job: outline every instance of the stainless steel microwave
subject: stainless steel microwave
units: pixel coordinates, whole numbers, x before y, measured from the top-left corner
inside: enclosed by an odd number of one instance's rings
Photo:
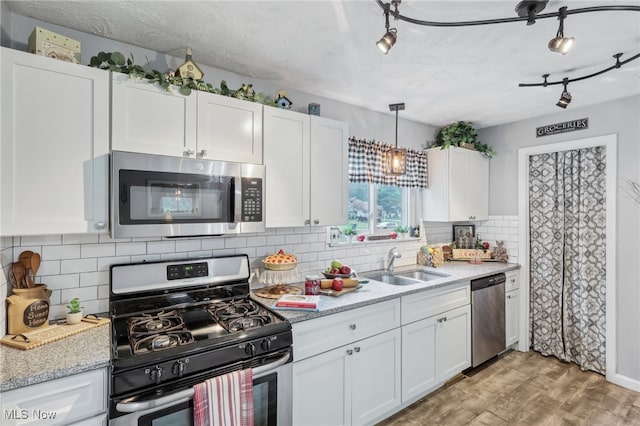
[[[116,151],[112,151],[112,184],[111,188],[112,234],[113,238],[132,237],[177,237],[230,234],[265,231],[264,213],[265,169],[263,165],[247,164]]]

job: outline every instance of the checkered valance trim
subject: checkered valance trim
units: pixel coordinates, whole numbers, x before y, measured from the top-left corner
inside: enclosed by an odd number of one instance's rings
[[[427,188],[427,158],[425,152],[407,148],[407,155],[406,174],[399,176],[390,176],[384,174],[385,153],[395,146],[376,141],[368,141],[351,137],[349,140],[349,181],[355,183],[368,183],[390,185],[401,187],[418,188],[424,189]]]

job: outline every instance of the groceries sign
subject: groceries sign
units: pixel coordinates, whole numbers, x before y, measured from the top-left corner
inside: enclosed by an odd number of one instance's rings
[[[580,119],[554,124],[538,127],[536,129],[536,137],[540,137],[569,132],[580,130],[584,130],[588,129],[589,125],[589,119],[587,118]]]

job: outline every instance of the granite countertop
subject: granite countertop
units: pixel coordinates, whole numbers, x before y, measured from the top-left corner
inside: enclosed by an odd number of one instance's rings
[[[23,350],[0,344],[0,392],[6,391],[97,369],[106,367],[110,365],[110,324],[105,324],[32,349]]]
[[[6,391],[109,366],[110,362],[110,325],[105,325],[88,330],[42,346],[27,350],[21,350],[0,344],[0,392]],[[321,296],[322,304],[319,312],[286,311],[282,310],[277,311],[292,323],[298,322],[392,299],[463,281],[467,281],[489,275],[519,268],[517,264],[486,262],[480,265],[472,265],[461,262],[449,262],[445,266],[437,268],[423,268],[439,274],[445,274],[449,276],[411,285],[397,286],[371,280],[357,291],[345,294],[339,297]],[[269,307],[275,300],[262,298],[252,294],[253,298]],[[399,272],[415,269],[415,265],[395,268]],[[303,287],[303,282],[296,285]]]
[[[447,262],[444,266],[436,268],[422,267],[413,265],[394,268],[396,273],[412,270],[419,268],[439,274],[445,274],[449,276],[410,285],[392,285],[370,279],[368,284],[363,284],[359,290],[338,297],[326,296],[321,296],[320,311],[312,312],[285,310],[276,310],[293,324],[299,322],[331,314],[396,298],[402,296],[420,292],[460,282],[520,268],[518,264],[487,262],[477,265],[457,261],[455,262]],[[275,300],[259,297],[252,293],[253,298],[267,306],[271,307]],[[304,289],[304,283],[293,284]],[[359,273],[361,279],[368,273]]]

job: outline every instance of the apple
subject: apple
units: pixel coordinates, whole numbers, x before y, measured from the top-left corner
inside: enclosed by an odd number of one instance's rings
[[[331,263],[331,268],[340,269],[342,267],[342,263],[341,262],[337,260],[333,260]]]
[[[329,273],[334,275],[339,274],[340,274],[340,269],[334,268],[332,268]]]
[[[349,266],[345,265],[343,265],[340,269],[340,273],[343,274],[350,274],[351,272],[351,268]]]
[[[391,232],[390,234],[390,238],[392,239],[396,239],[398,235],[396,232]]]
[[[362,242],[363,241],[365,240],[365,235],[361,235],[363,234],[357,236],[357,240]]]
[[[483,246],[485,250],[488,249],[489,249],[490,245],[488,242],[484,242],[483,245]]]
[[[343,288],[343,284],[344,284],[341,278],[337,277],[338,278],[334,278],[332,282],[332,289],[336,291],[341,291]]]

